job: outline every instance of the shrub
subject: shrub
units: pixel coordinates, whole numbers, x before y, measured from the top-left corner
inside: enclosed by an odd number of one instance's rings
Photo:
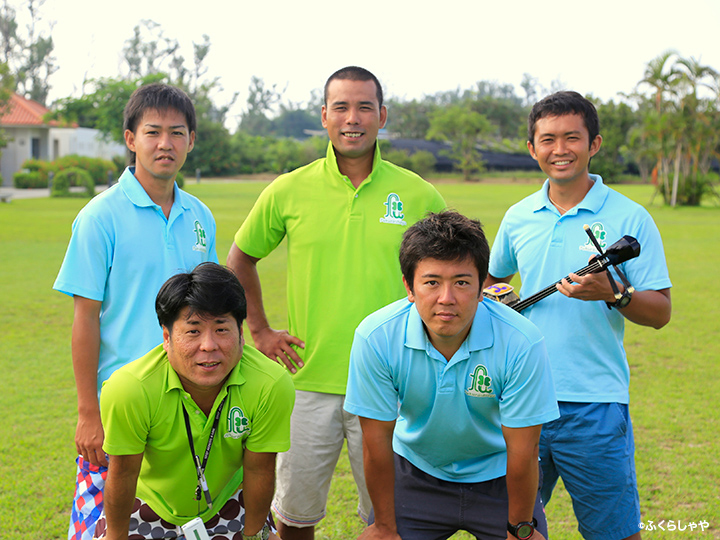
[[[391,149],[386,151],[381,151],[383,159],[388,161],[403,168],[410,169],[412,168],[412,162],[409,153],[405,150]]]
[[[51,193],[53,197],[71,196],[70,190],[70,186],[84,186],[86,189],[85,194],[90,197],[94,196],[95,192],[95,184],[92,177],[89,172],[78,167],[72,167],[62,170],[55,175],[52,186]]]
[[[49,172],[57,173],[57,166],[51,162],[32,158],[24,161],[21,167],[21,170],[26,170],[30,172],[35,172],[39,173],[43,181],[47,184],[49,176]],[[40,187],[48,187],[46,185]]]
[[[41,173],[37,171],[18,171],[13,176],[13,183],[15,188],[20,189],[47,188],[48,186],[48,181],[47,176],[43,177]]]
[[[108,183],[108,171],[111,171],[113,177],[116,177],[118,169],[113,161],[107,160],[100,158],[93,158],[85,156],[81,156],[72,154],[61,157],[53,162],[59,171],[71,168],[78,168],[86,170],[90,175],[96,185]]]
[[[410,160],[411,164],[410,169],[419,175],[424,177],[433,171],[436,163],[436,159],[432,153],[428,151],[422,150],[416,152],[410,156]]]
[[[175,180],[176,184],[177,182],[178,187],[182,189],[184,186],[184,175],[180,172],[178,172],[176,177]]]

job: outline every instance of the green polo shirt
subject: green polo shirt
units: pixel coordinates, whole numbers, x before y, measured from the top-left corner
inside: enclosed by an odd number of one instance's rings
[[[105,434],[104,451],[110,455],[128,455],[144,453],[142,465],[137,485],[137,495],[168,522],[180,525],[198,516],[207,522],[241,486],[243,478],[243,453],[245,448],[254,452],[283,452],[290,447],[289,422],[295,397],[292,380],[284,369],[252,347],[245,346],[241,360],[231,372],[215,402],[210,416],[206,417],[183,388],[177,374],[169,363],[161,344],[141,358],[117,370],[104,384],[101,393],[101,413]],[[205,472],[214,507],[208,510],[205,500],[196,501],[194,495],[197,482],[195,467],[191,458],[182,408],[184,403],[189,415],[196,453],[203,458],[217,408],[227,394]]]
[[[298,352],[306,365],[294,375],[295,389],[335,394],[345,394],[351,344],[355,328],[369,314],[406,294],[402,283],[398,254],[403,232],[430,211],[437,212],[445,208],[444,200],[435,188],[416,174],[381,159],[380,152],[376,147],[372,172],[357,188],[339,171],[333,147],[329,143],[326,157],[279,177],[264,190],[235,236],[235,242],[239,249],[252,257],[265,258],[287,237],[288,261],[287,265],[288,331],[305,342],[305,349]]]

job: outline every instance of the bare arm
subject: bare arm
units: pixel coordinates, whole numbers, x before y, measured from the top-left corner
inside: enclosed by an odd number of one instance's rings
[[[116,455],[110,456],[109,470],[104,491],[104,511],[107,522],[107,540],[127,540],[129,532],[129,523],[135,498],[137,483],[142,462],[143,453],[134,455]]]
[[[623,308],[618,310],[621,314],[633,323],[660,329],[669,322],[672,312],[670,289],[665,289],[658,290],[634,291],[630,304]],[[567,297],[588,301],[598,301],[615,302],[614,293],[605,272],[584,275],[568,274],[574,283],[569,283],[565,278],[557,285],[557,289]],[[624,286],[620,283],[616,282],[619,291],[624,291]]]
[[[84,459],[97,466],[107,466],[108,462],[102,449],[104,437],[97,394],[97,377],[100,343],[100,317],[101,302],[74,295],[74,315],[72,331],[72,358],[78,398],[78,419],[75,438],[77,451]]]
[[[395,473],[394,466],[394,456],[392,448],[392,438],[395,421],[389,422],[360,417],[360,421],[363,433],[363,452],[364,470],[368,491],[372,502],[375,518],[375,523],[365,529],[358,539],[367,540],[383,539],[392,540],[399,540],[395,519],[394,486]]]
[[[251,536],[260,531],[268,517],[275,487],[275,471],[276,453],[256,453],[246,449],[243,458],[244,477],[243,482],[243,496],[245,507],[245,525],[244,532],[245,536]]]
[[[283,364],[294,374],[297,370],[296,366],[301,368],[304,364],[292,345],[304,348],[304,342],[298,338],[289,334],[286,330],[279,331],[271,328],[264,310],[261,285],[257,269],[257,263],[260,259],[247,255],[233,243],[228,255],[226,264],[235,274],[241,283],[245,291],[247,303],[247,323],[257,349],[273,360]]]
[[[507,450],[507,466],[506,479],[508,495],[508,522],[515,524],[522,522],[533,522],[533,511],[538,491],[539,473],[538,450],[541,425],[523,428],[510,428],[502,426],[503,435],[505,439]],[[537,530],[531,538],[534,540],[545,539]],[[508,540],[515,540],[511,534],[507,533]]]

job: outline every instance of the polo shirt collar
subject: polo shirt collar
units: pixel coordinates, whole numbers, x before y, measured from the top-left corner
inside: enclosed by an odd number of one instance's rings
[[[493,344],[493,338],[491,318],[485,305],[485,301],[479,302],[470,331],[461,348],[467,345],[467,351],[472,352],[490,348]],[[424,324],[414,303],[410,309],[406,327],[405,346],[414,349],[427,351],[432,346],[426,334]]]
[[[326,162],[330,169],[337,177],[342,178],[344,176],[339,170],[337,159],[331,140],[328,144],[326,155]],[[382,161],[380,149],[376,140],[372,171],[366,180],[370,181]],[[362,184],[366,184],[365,180]]]
[[[604,184],[601,175],[590,174],[593,185],[584,198],[571,212],[573,214],[577,213],[577,210],[587,210],[594,213],[598,213],[603,205],[609,192],[609,188]],[[546,208],[552,212],[555,208],[549,198],[549,179],[546,179],[541,189],[535,193],[532,208],[535,213]]]
[[[154,203],[140,183],[134,175],[135,167],[129,165],[124,171],[119,180],[119,184],[131,202],[138,207],[159,207]],[[185,210],[189,209],[190,206],[187,194],[178,188],[177,183],[174,183],[174,192],[173,209],[177,206]]]

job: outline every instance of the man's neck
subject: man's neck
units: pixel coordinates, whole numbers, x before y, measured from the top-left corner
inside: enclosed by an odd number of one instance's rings
[[[586,175],[570,182],[566,183],[557,183],[551,178],[549,179],[548,196],[550,200],[562,214],[577,205],[583,200],[594,184],[593,180],[587,175]]]
[[[348,177],[355,188],[359,187],[362,182],[371,174],[373,166],[375,152],[373,151],[362,156],[353,158],[340,155],[336,150],[335,153],[338,168],[341,174]]]
[[[145,178],[145,175],[138,176],[136,173],[136,178],[153,202],[160,206],[166,218],[169,218],[170,213],[174,200],[174,178],[171,180],[164,180],[155,178],[150,176]]]

